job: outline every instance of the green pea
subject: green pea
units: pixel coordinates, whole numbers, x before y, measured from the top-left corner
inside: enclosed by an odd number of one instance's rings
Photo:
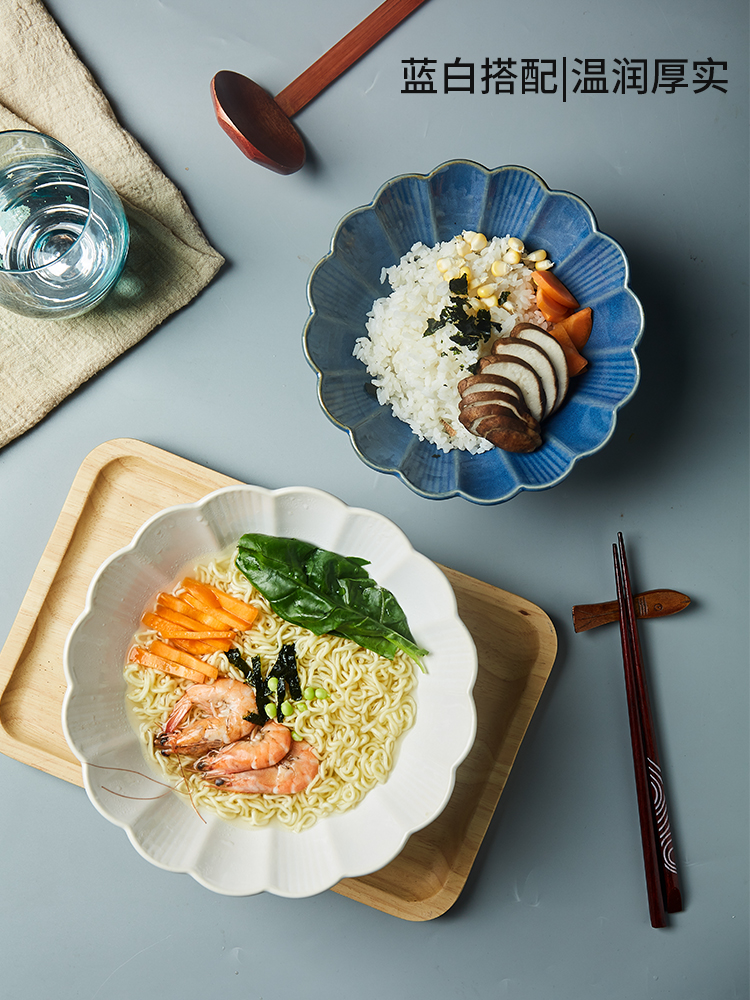
[[[316,689],[312,687],[306,687],[303,692],[303,696],[306,701],[312,701],[316,696],[315,691]]]
[[[294,707],[291,702],[287,700],[282,703],[281,708],[282,715],[286,717],[290,716],[295,711]]]
[[[328,692],[324,689],[320,688],[316,688],[314,694],[315,694],[315,698],[320,699],[325,699],[329,697]]]
[[[296,710],[299,712],[305,711],[308,707],[306,702],[304,701],[300,701],[296,703]]]
[[[295,732],[297,731],[292,731],[292,739],[295,741],[300,741],[302,738],[299,733]]]
[[[267,680],[267,687],[269,691],[275,692],[278,688],[278,677],[272,677]]]
[[[277,711],[276,705],[272,702],[268,702],[270,703],[266,703],[265,708],[266,714],[271,718],[275,718]]]

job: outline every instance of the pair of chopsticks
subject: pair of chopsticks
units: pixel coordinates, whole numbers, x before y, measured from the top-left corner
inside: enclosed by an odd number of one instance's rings
[[[623,660],[640,823],[651,924],[655,927],[666,927],[667,914],[682,911],[682,898],[674,854],[671,830],[655,735],[654,726],[646,684],[636,620],[636,615],[622,532],[613,548]]]

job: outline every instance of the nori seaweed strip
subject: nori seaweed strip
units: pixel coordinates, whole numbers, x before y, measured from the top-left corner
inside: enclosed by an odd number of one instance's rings
[[[263,726],[268,719],[264,704],[268,701],[268,694],[262,673],[260,656],[252,656],[251,666],[244,660],[237,649],[233,648],[226,652],[227,657],[231,664],[244,673],[246,677],[246,683],[255,689],[257,711],[246,714],[243,718],[257,725]]]
[[[294,644],[287,644],[286,662],[287,670],[285,677],[288,685],[291,698],[296,701],[302,699],[302,691],[298,671],[296,659],[296,650]]]
[[[285,698],[286,690],[285,685],[285,681],[283,677],[278,677],[278,685],[276,695],[276,703],[277,709],[276,716],[276,720],[280,722],[283,717],[283,714],[281,710],[281,707]]]
[[[261,664],[261,660],[259,656],[252,656],[252,672],[251,670],[252,681],[256,694],[257,715],[260,721],[256,724],[263,725],[268,720],[268,716],[265,707],[270,697],[266,681],[262,674]],[[256,720],[250,717],[251,722]]]
[[[276,677],[287,682],[291,697],[295,700],[301,700],[302,694],[296,660],[296,652],[294,643],[287,643],[281,647],[275,664],[269,673],[269,677]]]
[[[239,649],[233,647],[226,652],[226,656],[230,663],[242,672],[247,679],[251,669],[240,653]]]

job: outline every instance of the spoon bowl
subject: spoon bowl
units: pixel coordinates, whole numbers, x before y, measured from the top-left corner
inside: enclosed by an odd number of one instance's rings
[[[212,80],[211,89],[214,108],[219,125],[248,158],[275,172],[286,175],[298,171],[303,165],[306,158],[305,146],[297,130],[274,99],[261,87],[250,79],[238,73],[224,70],[216,74]]]
[[[385,0],[382,4],[280,93],[274,98],[252,80],[238,73],[225,70],[214,75],[211,86],[214,109],[220,126],[248,158],[280,174],[292,174],[303,166],[306,156],[303,141],[290,119],[405,18],[426,0]]]

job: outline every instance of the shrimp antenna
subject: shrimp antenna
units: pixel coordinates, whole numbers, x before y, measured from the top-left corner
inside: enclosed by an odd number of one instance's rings
[[[199,819],[206,825],[206,821],[197,808],[194,801],[192,790],[185,774],[185,770],[183,764],[181,755],[177,751],[176,755],[184,785],[192,807]]]

